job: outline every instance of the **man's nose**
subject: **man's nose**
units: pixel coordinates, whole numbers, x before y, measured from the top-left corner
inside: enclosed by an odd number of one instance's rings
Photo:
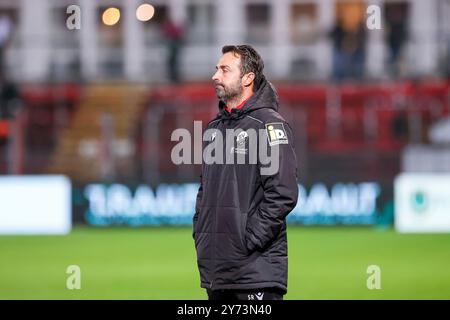
[[[213,74],[212,79],[214,81],[219,80],[218,77],[218,72],[217,71]]]

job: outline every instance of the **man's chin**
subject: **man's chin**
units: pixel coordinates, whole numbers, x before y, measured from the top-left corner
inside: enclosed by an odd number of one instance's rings
[[[224,99],[225,95],[224,91],[219,89],[220,90],[216,89],[216,94],[217,98],[222,99],[220,100]]]

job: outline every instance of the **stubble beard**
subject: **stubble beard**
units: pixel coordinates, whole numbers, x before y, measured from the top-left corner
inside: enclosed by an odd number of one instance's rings
[[[233,101],[238,100],[242,97],[243,91],[242,85],[241,84],[241,80],[239,80],[235,82],[237,83],[231,84],[228,88],[222,85],[216,85],[215,88],[216,94],[218,98],[226,104]]]

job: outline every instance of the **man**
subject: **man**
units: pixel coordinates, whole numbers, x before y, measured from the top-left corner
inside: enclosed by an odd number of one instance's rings
[[[208,127],[225,137],[227,130],[260,131],[269,142],[269,153],[277,148],[278,171],[269,175],[261,174],[262,162],[238,164],[203,164],[200,187],[197,195],[196,210],[193,220],[193,232],[202,287],[207,289],[208,299],[213,300],[265,300],[272,299],[281,300],[287,291],[287,256],[286,217],[297,203],[298,193],[296,162],[291,128],[278,112],[278,96],[271,83],[266,80],[263,74],[264,65],[260,56],[251,46],[245,45],[223,47],[221,57],[212,78],[219,101],[219,112],[216,118],[209,122]],[[249,148],[249,140],[244,133],[236,144],[240,144],[239,148],[224,146],[224,153],[246,153]],[[204,147],[213,142],[216,135],[212,135],[211,141],[206,141]],[[272,135],[275,129],[278,135]]]
[[[168,53],[166,62],[170,81],[174,83],[178,83],[180,81],[179,66],[180,55],[182,47],[184,34],[184,30],[181,24],[177,23],[173,20],[167,15],[164,22],[162,26],[162,30],[167,42],[167,47]]]

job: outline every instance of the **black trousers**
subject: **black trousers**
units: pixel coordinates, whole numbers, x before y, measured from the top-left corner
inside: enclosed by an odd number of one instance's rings
[[[263,288],[261,289],[248,289],[242,290],[238,289],[220,290],[211,290],[207,289],[208,300],[221,300],[234,301],[269,300],[283,300],[284,293],[280,290],[275,288]]]

